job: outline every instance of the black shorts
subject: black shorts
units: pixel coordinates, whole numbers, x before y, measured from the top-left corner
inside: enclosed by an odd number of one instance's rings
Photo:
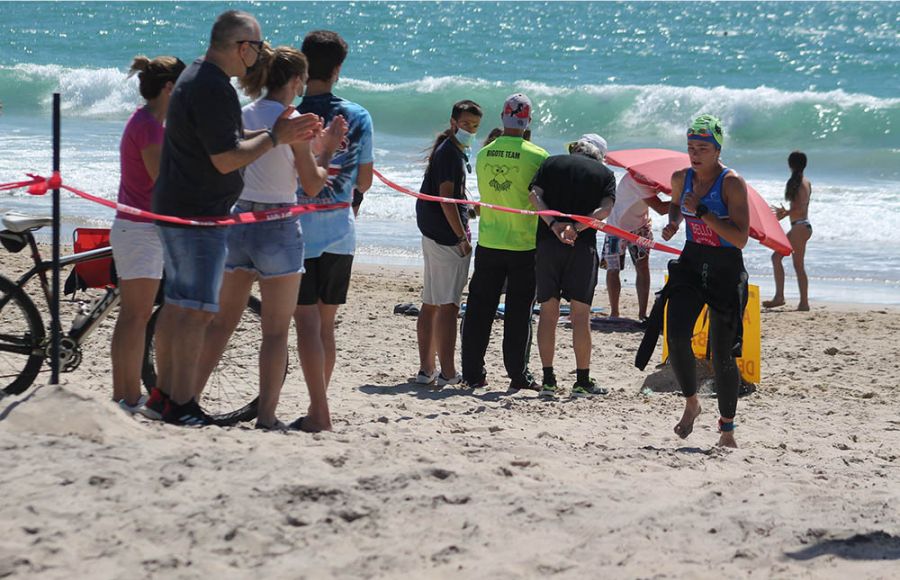
[[[345,304],[350,282],[353,259],[353,255],[343,255],[324,253],[318,258],[311,258],[304,261],[305,272],[302,277],[298,300],[298,305],[314,305],[320,302],[332,305]]]
[[[573,248],[554,239],[540,241],[537,246],[536,257],[536,278],[537,302],[542,303],[552,298],[565,298],[570,301],[576,301],[591,305],[597,283],[598,267],[598,258],[595,244],[576,244]]]

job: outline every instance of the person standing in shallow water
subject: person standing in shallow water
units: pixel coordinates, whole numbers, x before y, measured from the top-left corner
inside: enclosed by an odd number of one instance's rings
[[[791,227],[787,234],[792,247],[792,258],[799,288],[800,298],[797,310],[806,311],[810,310],[808,298],[808,279],[804,264],[806,245],[812,234],[812,226],[808,217],[808,213],[811,194],[811,184],[803,173],[807,165],[807,156],[798,150],[789,155],[788,164],[792,174],[786,185],[785,200],[790,204],[786,210],[782,205],[774,208],[776,217],[780,220],[786,217],[790,218]],[[784,291],[785,275],[782,261],[784,256],[774,251],[772,258],[775,283],[775,295],[772,300],[764,301],[763,306],[769,308],[785,305]]]
[[[723,136],[720,121],[711,115],[700,115],[686,132],[691,167],[673,173],[669,222],[662,232],[663,240],[670,240],[684,220],[686,224],[686,242],[680,257],[669,263],[669,279],[654,307],[647,333],[658,332],[664,305],[667,300],[667,343],[674,373],[686,399],[684,413],[674,430],[681,439],[688,437],[701,410],[697,392],[696,363],[691,343],[694,324],[704,305],[709,305],[710,321],[709,339],[718,395],[720,446],[735,447],[734,426],[740,378],[735,356],[740,356],[742,344],[742,317],[747,298],[747,277],[742,258],[742,248],[747,244],[749,233],[749,214],[746,183],[738,174],[721,163],[720,158]]]

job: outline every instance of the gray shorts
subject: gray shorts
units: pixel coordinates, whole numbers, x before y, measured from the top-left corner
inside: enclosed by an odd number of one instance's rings
[[[423,304],[436,305],[453,304],[460,306],[462,292],[467,282],[472,253],[465,256],[460,256],[456,246],[450,246],[442,245],[423,235],[422,244],[425,265],[424,272],[424,284],[422,298]]]

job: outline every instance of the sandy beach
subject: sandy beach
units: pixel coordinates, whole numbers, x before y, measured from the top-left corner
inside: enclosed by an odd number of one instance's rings
[[[0,522],[0,578],[538,578],[895,578],[900,567],[899,398],[895,373],[900,310],[874,306],[815,304],[810,314],[779,310],[762,312],[762,382],[738,403],[737,451],[715,448],[716,402],[708,395],[693,435],[684,442],[671,433],[683,401],[666,369],[637,370],[631,365],[641,334],[626,326],[593,332],[592,376],[612,390],[608,397],[546,402],[529,391],[507,394],[500,356],[500,323],[488,353],[490,389],[474,396],[455,389],[434,390],[409,384],[417,369],[415,318],[392,314],[396,303],[418,302],[422,275],[410,270],[358,266],[347,306],[340,311],[337,366],[330,393],[336,431],[318,434],[257,432],[248,427],[188,429],[130,417],[109,401],[111,317],[92,339],[84,363],[59,386],[47,386],[48,372],[24,395],[0,399]],[[308,400],[295,353],[279,407],[282,420],[301,416]],[[569,331],[560,326],[556,369],[567,387],[575,378]],[[24,270],[26,256],[3,254],[3,274]],[[635,313],[634,293],[626,291],[624,313]],[[605,289],[600,286],[594,304],[606,305]],[[541,369],[535,345],[531,370]]]

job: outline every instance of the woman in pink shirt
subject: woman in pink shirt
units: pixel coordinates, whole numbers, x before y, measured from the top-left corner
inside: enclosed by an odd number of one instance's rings
[[[112,225],[110,238],[119,281],[121,304],[112,340],[113,398],[128,412],[145,411],[142,407],[145,400],[141,395],[140,375],[146,326],[150,316],[163,270],[162,247],[152,220],[119,212]],[[133,61],[129,76],[138,74],[140,93],[147,103],[132,114],[127,123],[120,144],[121,173],[118,202],[142,210],[150,210],[153,187],[159,173],[165,119],[171,93],[178,77],[185,68],[184,63],[173,56],[162,56],[151,60],[144,56],[137,56]]]

